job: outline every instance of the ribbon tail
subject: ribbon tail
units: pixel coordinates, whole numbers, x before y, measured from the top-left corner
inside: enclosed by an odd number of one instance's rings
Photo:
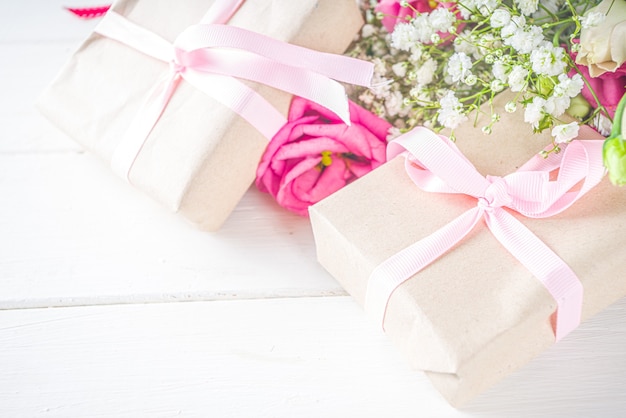
[[[189,52],[205,49],[232,49],[246,51],[281,64],[302,68],[321,74],[338,81],[367,87],[371,86],[374,69],[374,65],[370,62],[337,54],[326,53],[291,44],[248,30],[228,25],[200,25],[191,26],[181,33],[177,38],[174,44],[176,48]]]
[[[235,112],[247,121],[270,141],[288,120],[264,98],[254,90],[232,77],[197,72],[188,68],[183,74],[184,79],[198,89],[217,101]]]
[[[164,111],[172,95],[180,81],[180,77],[178,73],[173,71],[168,71],[156,84],[150,92],[121,140],[114,151],[111,162],[111,167],[112,171],[125,180],[130,182],[129,176],[135,161],[151,132]]]
[[[582,284],[570,267],[544,243],[525,226],[509,213],[498,207],[494,212],[486,216],[487,225],[495,236],[511,254],[517,258],[546,288],[556,301],[557,309],[553,318],[553,325],[556,341],[560,340],[577,327],[581,320],[581,313],[583,298],[583,288]]]
[[[388,302],[392,294],[400,285],[444,254],[466,236],[474,227],[481,217],[482,211],[476,207],[464,213],[454,220],[425,238],[413,244],[384,261],[374,269],[369,278],[365,300],[365,311],[384,327],[384,320]]]
[[[174,57],[172,44],[156,34],[130,21],[121,15],[111,10],[110,10],[99,23],[93,31],[108,38],[119,42],[145,54],[165,62],[170,62]]]
[[[178,58],[186,67],[209,74],[219,74],[257,82],[281,90],[317,103],[333,112],[346,124],[350,126],[350,117],[348,99],[345,92],[345,88],[338,82],[318,73],[302,68],[287,65],[240,50],[198,50],[190,53],[178,51]]]

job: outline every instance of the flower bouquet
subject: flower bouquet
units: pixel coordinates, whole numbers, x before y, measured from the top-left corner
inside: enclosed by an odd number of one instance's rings
[[[480,127],[485,134],[490,134],[504,112],[522,112],[534,134],[549,130],[553,138],[552,147],[542,151],[544,156],[561,151],[564,144],[577,137],[581,125],[589,125],[606,137],[610,133],[618,102],[626,90],[626,3],[622,0],[554,0],[547,2],[532,0],[499,1],[493,0],[433,1],[368,0],[360,3],[367,23],[347,54],[375,63],[374,83],[370,88],[352,88],[350,95],[359,107],[359,115],[368,110],[381,119],[368,118],[377,125],[373,130],[378,137],[386,122],[393,124],[386,137],[392,139],[418,126],[425,126],[438,132],[446,128],[451,139],[456,140],[455,129],[485,103],[493,103],[495,96],[508,89],[516,94],[502,108],[490,107],[487,122]],[[260,188],[273,194],[281,205],[288,207],[285,196],[304,195],[295,211],[306,216],[306,208],[378,165],[379,159],[372,158],[369,170],[359,170],[356,176],[346,164],[339,169],[322,163],[322,154],[327,162],[332,154],[344,162],[346,153],[332,151],[333,146],[318,150],[313,146],[305,176],[309,179],[293,190],[295,175],[288,176],[289,181],[274,180],[271,187],[267,186],[267,169],[275,155],[272,150],[267,151],[257,175]],[[605,160],[612,181],[617,184],[626,183],[626,175],[620,165],[626,152],[620,142],[607,143]],[[317,177],[325,180],[318,186]],[[366,154],[360,161],[369,160]]]

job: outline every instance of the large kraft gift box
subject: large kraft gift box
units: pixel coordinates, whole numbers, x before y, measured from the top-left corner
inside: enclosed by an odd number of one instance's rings
[[[425,372],[435,386],[453,406],[461,406],[524,364],[556,342],[550,318],[556,308],[556,302],[540,282],[527,271],[496,239],[482,221],[458,245],[398,287],[389,299],[384,324],[385,332],[408,358],[412,367]],[[404,159],[401,155],[310,208],[310,212],[319,261],[360,304],[364,304],[368,277],[381,262],[408,246],[431,234],[476,204],[476,200],[461,196],[423,192],[409,178],[404,167]],[[613,186],[606,178],[561,215],[543,219],[531,219],[515,214],[517,218],[564,260],[578,276],[584,287],[583,320],[600,311],[626,294],[626,258],[622,255],[626,244],[626,190]],[[530,125],[523,123],[523,110],[511,115],[501,112],[502,120],[495,124],[491,136],[484,135],[480,129],[486,119],[482,117],[474,128],[473,119],[455,130],[456,144],[482,175],[506,175],[516,170],[550,142],[549,134],[532,135]],[[503,109],[508,96],[496,97],[495,109]]]
[[[268,140],[247,122],[230,110],[183,80],[174,93],[163,114],[148,137],[128,176],[131,183],[171,209],[180,213],[204,230],[215,230],[220,227],[254,180],[256,168]],[[108,162],[149,91],[168,68],[168,63],[157,60],[109,38],[93,33],[80,47],[37,103],[44,115],[72,138]],[[324,52],[343,54],[363,23],[355,0],[246,0],[228,23],[283,41]],[[199,23],[214,1],[208,0],[187,0],[179,3],[168,0],[122,0],[113,5],[112,10],[171,42],[188,26]],[[246,82],[286,116],[291,95],[266,86]]]

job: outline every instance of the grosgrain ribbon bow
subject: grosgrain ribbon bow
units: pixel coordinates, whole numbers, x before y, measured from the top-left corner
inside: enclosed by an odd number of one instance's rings
[[[505,208],[510,209],[530,218],[545,218],[562,212],[600,182],[605,173],[602,163],[602,140],[574,140],[561,154],[552,154],[547,160],[537,155],[517,171],[504,177],[482,176],[451,141],[425,128],[417,128],[391,142],[388,147],[388,160],[408,150],[405,166],[410,177],[421,189],[431,192],[464,194],[477,198],[477,205],[432,234],[385,260],[370,275],[364,308],[383,324],[388,300],[397,287],[448,251],[468,234],[482,218],[499,242],[544,285],[557,302],[554,333],[557,342],[580,324],[583,295],[583,287],[576,275],[564,261]],[[559,170],[556,180],[550,180],[550,171]]]
[[[343,82],[369,87],[373,71],[373,64],[340,55],[318,52],[279,41],[241,28],[225,25],[244,0],[221,0],[214,3],[199,24],[188,27],[171,43],[152,32],[130,21],[113,10],[109,11],[94,31],[120,42],[145,54],[170,64],[169,70],[156,82],[113,155],[111,164],[114,171],[127,180],[135,160],[152,130],[164,111],[181,78],[237,113],[269,139],[286,123],[286,118],[260,95],[237,78],[258,82],[316,102],[337,114],[346,124],[350,124],[348,102],[344,87],[338,82]]]

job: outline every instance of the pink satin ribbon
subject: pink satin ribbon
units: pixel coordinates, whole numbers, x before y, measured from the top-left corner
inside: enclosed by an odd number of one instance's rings
[[[532,232],[504,208],[510,209],[530,218],[545,218],[562,212],[600,182],[605,173],[602,163],[602,140],[576,140],[567,145],[565,150],[546,159],[537,155],[517,171],[504,177],[489,176],[483,177],[450,140],[424,128],[417,128],[391,142],[388,147],[388,160],[408,150],[405,166],[409,175],[418,187],[428,192],[463,194],[477,198],[477,205],[434,233],[402,250],[379,265],[370,275],[366,296],[365,309],[383,324],[389,298],[397,287],[444,254],[460,241],[483,219],[497,240],[544,285],[557,302],[554,333],[557,341],[577,327],[580,322],[584,287],[569,266]],[[550,172],[558,169],[557,180],[550,180]],[[584,132],[587,127],[581,127],[581,138]]]
[[[199,24],[188,27],[176,39],[173,44],[111,10],[107,14],[95,29],[97,33],[120,42],[145,54],[170,64],[169,68],[155,84],[113,155],[111,164],[113,171],[127,180],[133,165],[147,138],[162,114],[179,83],[182,79],[238,114],[269,139],[286,123],[286,118],[260,95],[237,78],[258,82],[316,102],[337,114],[346,124],[350,124],[347,96],[341,82],[369,87],[374,68],[371,63],[339,55],[324,53],[292,45],[240,28],[224,25],[245,0],[224,0],[215,2]]]

